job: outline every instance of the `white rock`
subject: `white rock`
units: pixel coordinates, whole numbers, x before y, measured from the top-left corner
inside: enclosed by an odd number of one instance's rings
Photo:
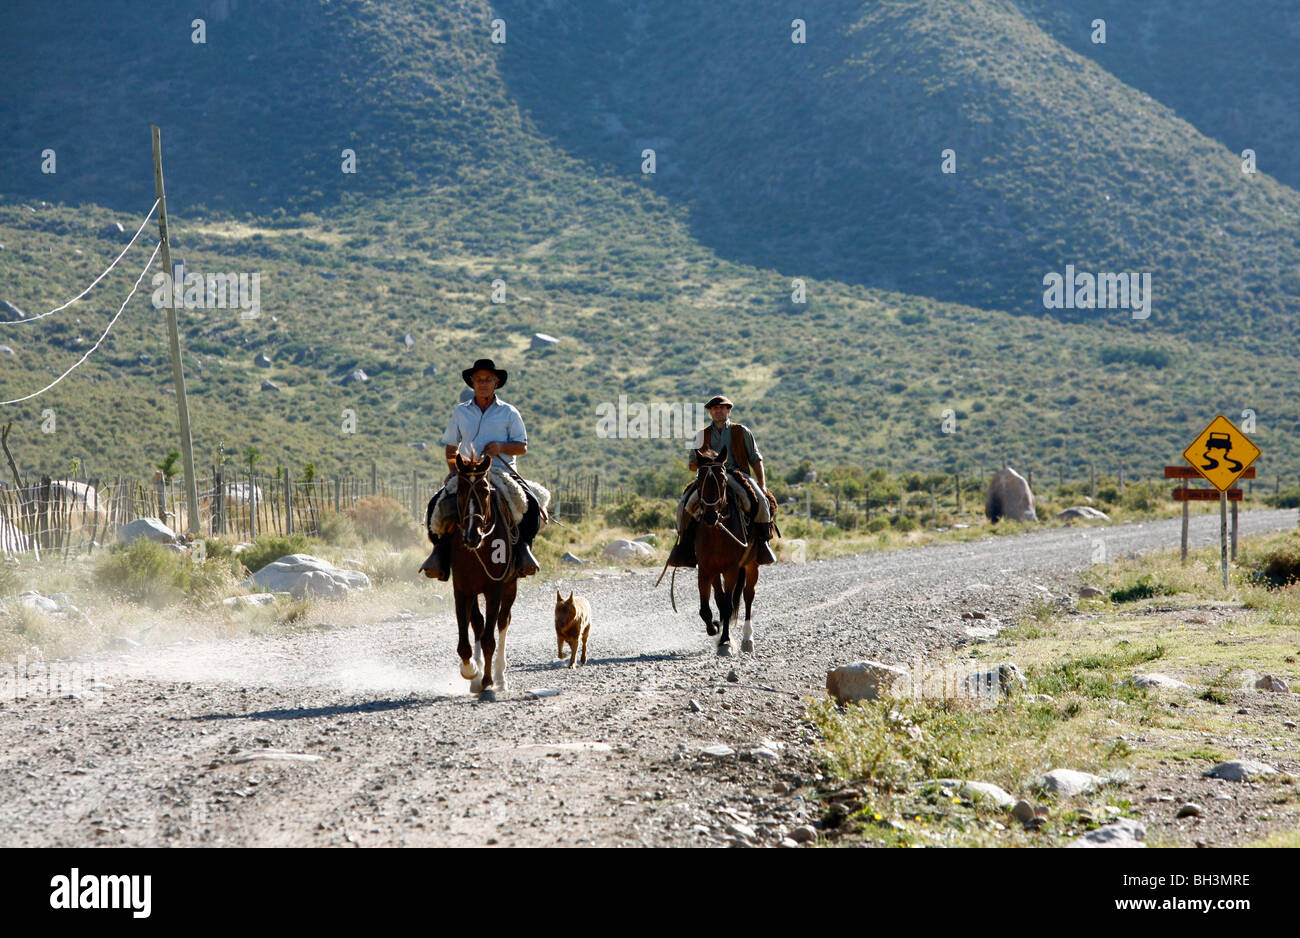
[[[803,825],[796,828],[790,832],[790,838],[797,843],[811,843],[816,841],[817,837],[817,832],[815,828],[810,825]]]
[[[308,573],[323,573],[336,584],[348,589],[368,589],[371,582],[364,572],[337,568],[325,561],[307,554],[295,554],[282,557],[260,570],[243,583],[246,588],[256,587],[271,592],[292,592],[301,578]]]
[[[1283,678],[1270,674],[1265,674],[1255,682],[1255,688],[1268,691],[1282,693],[1289,693],[1290,689],[1288,684]]]
[[[42,595],[34,591],[28,591],[21,594],[17,597],[20,606],[46,614],[57,614],[60,610],[58,603],[51,598]]]
[[[223,600],[223,606],[232,608],[237,607],[250,607],[255,608],[274,605],[276,597],[270,593],[255,593],[247,595],[234,596]]]
[[[650,545],[643,542],[624,539],[616,539],[606,546],[603,552],[604,556],[617,562],[622,563],[653,556],[653,549]]]
[[[1095,790],[1103,781],[1102,777],[1088,773],[1067,769],[1053,769],[1035,782],[1035,786],[1063,797],[1070,797]]]
[[[559,344],[559,340],[556,338],[547,334],[538,333],[533,335],[530,345],[532,349],[551,347],[555,346]]]
[[[897,681],[909,678],[909,673],[906,669],[874,661],[861,661],[833,669],[827,673],[826,684],[828,694],[841,703],[881,699]]]
[[[1090,586],[1085,586],[1080,589],[1078,594],[1080,599],[1097,599],[1104,598],[1105,594],[1103,590]]]
[[[264,749],[239,755],[233,760],[236,765],[255,761],[292,762],[313,762],[322,761],[323,757],[318,755],[290,752],[273,749]]]
[[[1144,688],[1173,689],[1185,689],[1191,686],[1184,682],[1158,673],[1149,673],[1147,674],[1136,674],[1132,676],[1125,682],[1134,686]]]
[[[1068,846],[1072,848],[1144,848],[1145,828],[1141,822],[1128,818],[1120,818],[1077,839]]]
[[[1218,764],[1203,773],[1204,777],[1225,779],[1231,781],[1248,781],[1257,777],[1271,775],[1276,773],[1276,769],[1266,764],[1250,760],[1234,760]]]
[[[13,554],[25,553],[31,550],[31,543],[29,538],[14,524],[6,517],[0,515],[0,553],[6,556]]]
[[[310,571],[300,575],[290,589],[290,595],[295,599],[299,600],[310,597],[326,599],[337,599],[345,597],[349,590],[348,586],[323,571]]]
[[[747,840],[751,840],[755,839],[755,831],[750,827],[742,823],[736,822],[727,825],[725,830],[734,836]]]
[[[169,527],[158,518],[149,517],[134,520],[119,529],[117,535],[119,542],[129,545],[141,537],[163,544],[176,544],[177,536]]]
[[[1084,520],[1100,520],[1107,521],[1112,520],[1105,513],[1089,506],[1073,506],[1058,513],[1054,516],[1056,519],[1069,520],[1079,519]]]
[[[716,745],[702,749],[702,754],[714,758],[722,759],[735,755],[735,751],[731,748],[725,745]]]
[[[1009,807],[1015,804],[1016,800],[997,785],[984,782],[947,779],[937,779],[932,784],[940,784],[955,788],[969,797],[973,796],[985,799],[1001,808]]]
[[[751,754],[753,758],[759,761],[772,762],[776,762],[780,760],[780,756],[776,752],[764,747],[752,749]]]

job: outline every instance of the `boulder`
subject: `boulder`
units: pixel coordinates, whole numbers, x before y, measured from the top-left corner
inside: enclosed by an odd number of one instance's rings
[[[1033,787],[1040,788],[1049,793],[1056,794],[1062,797],[1071,797],[1095,790],[1104,780],[1099,776],[1084,772],[1067,769],[1054,769],[1035,781]]]
[[[178,536],[160,519],[152,517],[136,519],[123,526],[118,530],[117,535],[119,542],[128,545],[141,537],[163,544],[175,544]]]
[[[1100,599],[1105,597],[1105,592],[1093,586],[1084,586],[1079,589],[1079,598],[1084,599]]]
[[[369,378],[363,370],[358,368],[343,378],[341,382],[344,385],[348,385],[367,382]]]
[[[0,555],[8,556],[15,554],[25,553],[31,550],[31,541],[12,521],[0,514]]]
[[[619,563],[623,563],[648,558],[653,555],[653,550],[650,545],[643,542],[623,539],[616,539],[604,548],[603,555],[607,558]]]
[[[1072,848],[1145,848],[1145,826],[1140,822],[1130,818],[1119,818],[1113,822],[1081,836],[1068,846]]]
[[[1276,769],[1266,764],[1249,760],[1236,760],[1218,764],[1203,773],[1203,777],[1223,779],[1230,781],[1249,781],[1262,776],[1272,775],[1276,773]]]
[[[371,585],[368,577],[362,572],[337,568],[325,561],[307,554],[294,554],[282,557],[253,574],[243,585],[247,588],[256,588],[272,592],[289,592],[293,594],[300,581],[309,574],[317,573],[323,574],[335,584],[347,589],[366,589]],[[299,595],[322,595],[325,588],[319,579],[313,579],[310,585],[304,584],[299,590]]]
[[[1254,685],[1257,689],[1280,693],[1290,693],[1289,685],[1283,678],[1270,674],[1265,674],[1256,681]]]
[[[645,543],[652,546],[657,545],[658,541],[657,535],[653,533],[641,535],[633,539],[634,542]]]
[[[251,486],[245,483],[230,483],[225,488],[225,497],[228,502],[234,504],[248,504],[251,499],[255,499],[260,506],[264,500],[263,492],[259,486]]]
[[[960,791],[973,799],[981,798],[990,802],[1000,808],[1012,807],[1017,801],[997,785],[991,783],[950,779],[936,779],[931,784],[940,784]]]
[[[262,391],[273,391],[277,392],[281,390],[280,386],[274,382],[266,378],[261,384],[260,389]]]
[[[13,356],[16,354],[15,350],[11,347],[7,345],[0,345],[0,354],[9,356]]]
[[[408,446],[415,449],[419,451],[425,451],[427,448],[427,442],[423,441],[408,443]]]
[[[313,598],[336,599],[345,597],[349,590],[348,586],[336,580],[328,574],[322,571],[311,571],[300,576],[290,590],[290,595],[295,599]]]
[[[1191,686],[1184,682],[1158,673],[1148,673],[1146,674],[1135,674],[1124,682],[1137,687],[1163,689],[1185,689]]]
[[[98,230],[98,236],[117,240],[124,239],[126,235],[126,231],[120,222],[112,222],[105,225]]]
[[[139,355],[137,360],[139,365],[143,366],[147,366],[151,364],[153,360],[152,356],[145,354]]]
[[[255,608],[274,605],[276,598],[272,593],[256,593],[252,594],[230,597],[222,601],[223,606],[228,608],[247,607]]]
[[[412,348],[417,343],[415,338],[412,334],[408,333],[403,336],[401,343],[407,348]]]
[[[546,334],[538,333],[533,335],[530,345],[531,349],[548,348],[553,347],[559,344],[559,339]]]
[[[428,377],[432,377],[438,375],[438,370],[436,365],[431,363],[424,368],[423,376]]]
[[[1073,506],[1056,514],[1054,518],[1061,520],[1091,520],[1110,521],[1109,516],[1098,510],[1088,506]]]
[[[561,562],[572,565],[582,565],[586,562],[570,552],[565,552],[561,558]]]
[[[21,607],[50,615],[57,614],[60,610],[59,604],[53,599],[42,595],[36,591],[25,591],[17,596],[17,601]]]
[[[967,675],[963,682],[963,688],[969,696],[988,698],[1011,695],[1027,688],[1027,681],[1013,662],[1003,662],[988,670]]]
[[[889,665],[875,661],[860,661],[827,671],[826,685],[828,694],[841,703],[881,699],[897,681],[910,678],[907,669]]]
[[[994,523],[1003,518],[1019,521],[1038,521],[1033,496],[1027,481],[1011,468],[1005,468],[995,473],[986,492],[985,501],[985,515]]]
[[[257,356],[252,360],[255,367],[266,369],[271,367],[272,365],[271,359],[264,353],[259,352]]]

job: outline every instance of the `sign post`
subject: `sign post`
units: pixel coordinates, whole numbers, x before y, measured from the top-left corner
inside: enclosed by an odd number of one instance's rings
[[[1229,581],[1229,552],[1227,519],[1229,491],[1237,480],[1245,474],[1261,453],[1258,447],[1226,417],[1219,415],[1206,427],[1183,453],[1185,459],[1208,481],[1218,490],[1220,505],[1221,562],[1223,587],[1227,588]]]

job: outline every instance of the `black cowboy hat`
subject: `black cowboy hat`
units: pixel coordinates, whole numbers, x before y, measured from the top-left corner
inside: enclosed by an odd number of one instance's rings
[[[505,369],[497,369],[492,359],[478,359],[473,366],[462,371],[462,376],[466,384],[473,388],[471,377],[477,370],[485,370],[492,371],[496,376],[498,380],[498,388],[502,387],[506,384],[508,372]]]

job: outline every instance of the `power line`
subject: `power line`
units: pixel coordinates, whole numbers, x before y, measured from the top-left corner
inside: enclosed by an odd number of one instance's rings
[[[37,321],[62,310],[83,298],[111,271],[134,244],[152,217],[159,204],[157,199],[148,214],[131,240],[105,270],[80,294],[58,307],[40,315],[14,320],[0,321],[0,325],[10,325]]]
[[[127,297],[100,337],[94,344],[82,357],[54,381],[42,389],[17,399],[0,402],[0,406],[18,403],[38,396],[53,388],[84,362],[99,347],[119,318],[138,288],[159,252],[161,243],[156,246],[149,260],[140,274]]]

